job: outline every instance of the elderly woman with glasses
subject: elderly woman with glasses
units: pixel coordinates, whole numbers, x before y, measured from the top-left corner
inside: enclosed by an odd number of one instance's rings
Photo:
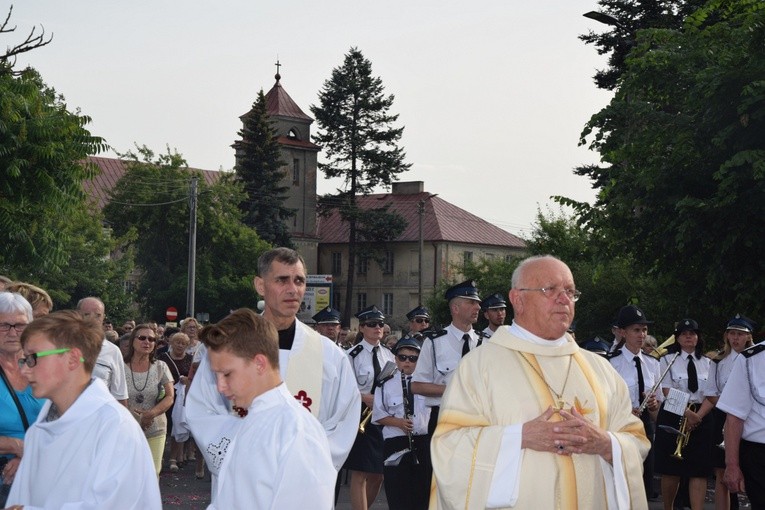
[[[7,495],[23,454],[24,446],[23,438],[28,425],[35,421],[45,401],[34,397],[28,381],[21,373],[18,362],[23,355],[21,343],[21,335],[25,328],[33,319],[33,310],[29,302],[20,294],[8,292],[0,292],[0,372],[2,372],[0,384],[0,480],[2,484],[0,491],[0,507],[4,507]]]
[[[147,324],[140,324],[132,331],[125,361],[125,371],[128,384],[128,407],[139,422],[149,443],[157,475],[160,473],[167,432],[167,421],[165,413],[172,406],[174,399],[173,377],[166,363],[155,359],[157,335],[155,330]]]

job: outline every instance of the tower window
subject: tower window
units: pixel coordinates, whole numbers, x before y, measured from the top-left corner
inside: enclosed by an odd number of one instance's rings
[[[296,129],[295,128],[291,128],[293,129],[290,129],[287,136],[289,137],[287,138],[299,140],[299,138],[300,138]]]
[[[293,159],[293,185],[300,185],[300,160],[298,159]]]

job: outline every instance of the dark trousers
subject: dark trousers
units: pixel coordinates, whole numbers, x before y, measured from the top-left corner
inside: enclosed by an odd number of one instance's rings
[[[747,495],[750,501],[752,510],[765,510],[765,444],[741,440],[739,451],[739,457],[740,466],[744,476],[745,486]]]
[[[655,425],[651,419],[648,411],[644,411],[641,417],[641,421],[643,422],[645,433],[651,445],[651,447],[644,462],[644,471],[643,473],[644,485],[647,497],[651,498],[658,493],[654,486],[654,446],[653,448],[655,429]]]
[[[427,436],[413,436],[414,454],[410,453],[405,455],[397,466],[384,466],[384,484],[387,501],[390,510],[427,510],[429,501],[430,483],[430,470],[419,460],[420,452],[428,445]],[[409,439],[405,436],[386,439],[384,443],[385,458],[396,452],[409,448]]]

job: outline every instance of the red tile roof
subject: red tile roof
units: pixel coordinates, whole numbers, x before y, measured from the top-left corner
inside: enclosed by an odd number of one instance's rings
[[[103,208],[109,202],[109,192],[126,172],[126,161],[118,159],[112,158],[90,156],[86,160],[95,164],[101,170],[93,179],[84,182],[84,188],[87,193],[97,200],[99,208]],[[214,171],[188,168],[191,170],[195,170],[203,173],[205,181],[208,185],[212,184],[218,180],[221,174],[217,171]]]
[[[423,240],[429,242],[438,241],[508,247],[525,248],[524,240],[438,197],[428,198],[431,194],[426,192],[413,194],[372,194],[358,198],[358,205],[364,209],[380,208],[390,203],[390,211],[395,211],[403,217],[408,225],[396,241],[403,242],[419,242],[419,232],[418,203],[424,199],[423,232]],[[320,218],[318,227],[320,243],[347,243],[349,238],[348,224],[341,221],[338,212],[334,211],[330,216]]]
[[[282,87],[277,74],[277,80],[272,88],[266,95],[266,105],[268,114],[272,116],[279,116],[303,119],[312,121],[313,119],[305,114]]]

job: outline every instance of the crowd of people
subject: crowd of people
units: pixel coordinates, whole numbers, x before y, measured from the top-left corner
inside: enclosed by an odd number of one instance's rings
[[[445,328],[433,327],[429,310],[420,304],[407,314],[408,332],[394,336],[383,312],[373,305],[357,311],[358,330],[343,329],[341,313],[329,306],[314,315],[312,328],[297,319],[306,286],[306,263],[294,249],[276,248],[261,256],[253,285],[263,300],[262,314],[244,307],[205,327],[190,317],[179,328],[129,320],[114,328],[99,297],[85,297],[74,310],[53,311],[52,299],[41,287],[0,278],[0,447],[1,507],[162,508],[157,478],[162,468],[172,472],[192,461],[198,478],[211,474],[211,508],[334,508],[343,478],[348,481],[352,509],[370,509],[383,486],[390,509],[536,508],[640,509],[661,495],[665,510],[682,505],[701,510],[709,477],[715,476],[715,509],[737,508],[737,493],[746,491],[753,509],[764,509],[765,381],[765,344],[754,344],[755,322],[738,313],[727,322],[721,351],[705,352],[701,325],[693,318],[679,318],[671,338],[660,345],[648,333],[653,322],[635,304],[620,307],[613,323],[614,341],[577,344],[572,332],[579,293],[568,265],[549,255],[523,260],[513,274],[509,292],[482,298],[474,281],[464,281],[445,290],[451,321]],[[508,303],[513,309],[513,323],[505,325]],[[488,327],[475,330],[480,315]]]

